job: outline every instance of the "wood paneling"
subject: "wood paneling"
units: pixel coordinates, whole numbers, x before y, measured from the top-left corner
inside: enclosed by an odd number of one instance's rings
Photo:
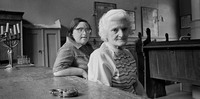
[[[150,71],[151,77],[161,79],[176,81],[181,82],[185,82],[197,85],[200,85],[200,61],[200,43],[198,44],[196,44],[200,41],[198,40],[194,41],[189,41],[186,43],[180,42],[182,41],[172,42],[153,42],[146,46],[146,51],[148,52],[149,56],[149,61]],[[176,45],[177,43],[177,47]]]

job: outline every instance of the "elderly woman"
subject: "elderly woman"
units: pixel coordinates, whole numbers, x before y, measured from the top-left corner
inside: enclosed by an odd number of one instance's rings
[[[136,94],[141,95],[146,97],[146,93],[144,92],[143,87],[139,81],[138,78],[137,73],[136,60],[133,56],[128,50],[123,47],[127,42],[128,36],[132,31],[131,30],[131,26],[132,22],[130,16],[124,10],[120,9],[112,9],[102,16],[99,22],[99,34],[102,40],[104,41],[101,46],[92,53],[89,60],[88,67],[88,80],[100,83],[109,86],[113,87]]]
[[[83,19],[79,18],[75,18],[71,23],[70,25],[69,34],[65,43],[59,50],[53,67],[53,72],[54,76],[80,76],[87,79],[87,69],[88,71],[87,62],[88,64],[90,54],[93,52],[93,48],[92,47],[88,42],[90,35],[91,31],[91,27],[87,21]]]

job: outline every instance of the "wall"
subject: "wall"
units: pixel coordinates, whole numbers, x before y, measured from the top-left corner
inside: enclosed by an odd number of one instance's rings
[[[191,0],[179,0],[180,10],[180,12],[179,17],[187,15],[191,15]],[[187,33],[191,34],[191,28],[181,28],[181,25],[180,28],[180,36],[185,36],[189,34]]]
[[[164,38],[165,33],[169,33],[169,37],[173,40],[178,38],[179,28],[178,15],[177,4],[178,6],[177,0],[0,0],[0,10],[4,10],[15,11],[25,12],[23,18],[29,22],[33,24],[53,24],[56,20],[60,19],[62,26],[61,32],[61,36],[64,37],[66,36],[67,27],[69,27],[69,24],[71,20],[75,17],[80,17],[84,18],[89,21],[93,29],[93,32],[92,37],[95,37],[95,23],[93,14],[94,10],[94,1],[105,2],[113,3],[117,4],[117,8],[123,8],[121,9],[131,10],[136,12],[136,29],[134,32],[136,37],[138,32],[142,32],[141,23],[141,7],[148,7],[157,8],[158,10],[158,15],[163,17],[164,21],[163,22],[159,21],[159,36],[158,40],[163,40]]]
[[[191,14],[192,18],[191,27],[191,39],[200,39],[200,33],[199,35],[200,29],[200,0],[192,0],[191,3]]]
[[[200,33],[199,35],[200,29],[200,1],[198,0],[179,0],[180,8],[180,17],[187,15],[190,15],[191,18],[190,19],[189,26],[191,27],[187,28],[181,28],[180,30],[180,34],[181,36],[185,36],[185,35],[189,34],[191,35],[191,39],[200,39]]]
[[[179,10],[178,1],[176,0],[158,0],[159,2],[158,8],[159,10],[159,18],[163,17],[163,23],[161,19],[160,19],[161,21],[159,23],[159,29],[160,35],[158,36],[165,37],[165,33],[168,33],[169,34],[169,38],[173,40],[176,40],[178,38],[179,34]]]

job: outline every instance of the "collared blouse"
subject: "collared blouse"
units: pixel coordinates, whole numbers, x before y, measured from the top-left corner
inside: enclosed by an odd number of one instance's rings
[[[65,43],[59,50],[57,54],[57,55],[53,68],[53,72],[56,72],[61,70],[66,69],[70,67],[78,67],[84,69],[86,71],[88,70],[87,63],[88,63],[90,54],[94,51],[93,50],[92,46],[88,43],[82,46],[83,45],[78,44],[70,38],[68,36],[67,39]]]

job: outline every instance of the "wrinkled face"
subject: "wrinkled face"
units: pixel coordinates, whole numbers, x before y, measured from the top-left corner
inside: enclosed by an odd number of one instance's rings
[[[108,22],[109,23],[107,28],[107,32],[108,36],[107,34],[108,43],[114,46],[115,47],[120,47],[126,44],[127,42],[128,36],[131,31],[130,27],[130,23],[129,23],[125,20],[117,20],[117,19],[115,20],[113,19]]]
[[[72,35],[76,42],[83,45],[87,43],[88,42],[91,31],[91,28],[90,30],[88,24],[84,22],[80,22],[77,26],[78,27],[74,28]]]

